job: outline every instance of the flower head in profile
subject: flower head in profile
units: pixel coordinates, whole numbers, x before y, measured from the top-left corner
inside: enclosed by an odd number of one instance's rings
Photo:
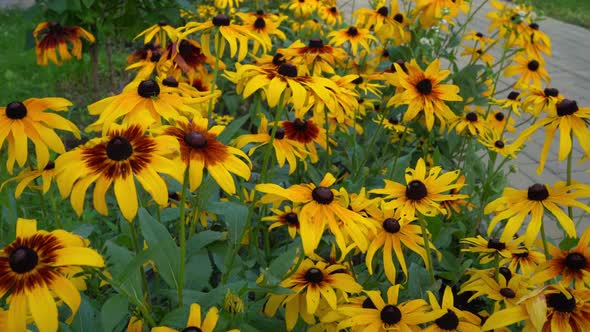
[[[405,64],[407,72],[403,70],[397,63],[393,63],[396,69],[397,79],[394,83],[401,91],[398,92],[388,101],[387,106],[408,104],[408,108],[403,117],[404,122],[412,121],[420,112],[424,113],[427,129],[431,130],[434,124],[435,116],[444,125],[456,117],[445,101],[462,101],[463,99],[458,95],[459,91],[459,87],[455,85],[441,83],[451,72],[447,70],[440,70],[440,61],[437,59],[430,64],[425,71],[421,69],[415,60]]]
[[[137,35],[133,40],[135,40],[143,36],[144,38],[144,45],[152,42],[158,45],[163,45],[164,48],[166,44],[166,37],[173,41],[177,39],[178,35],[178,31],[173,27],[164,21],[161,21],[156,24],[146,29]]]
[[[457,194],[446,194],[446,192],[463,187],[463,183],[452,183],[459,178],[459,171],[448,172],[441,175],[442,169],[440,166],[432,167],[428,173],[426,173],[426,164],[424,159],[420,158],[417,163],[415,169],[407,168],[405,176],[406,185],[401,184],[390,180],[384,180],[385,184],[384,188],[371,190],[370,193],[386,195],[384,199],[386,202],[383,208],[396,210],[399,217],[411,220],[416,219],[416,213],[426,216],[434,216],[440,214],[446,214],[446,210],[440,203],[444,201],[467,198],[467,195]]]
[[[480,331],[480,318],[471,312],[459,309],[454,304],[454,295],[450,286],[446,286],[440,304],[434,295],[431,291],[427,291],[430,304],[433,311],[434,312],[444,311],[439,317],[434,320],[433,324],[430,325],[423,331],[428,332],[442,332],[453,331],[472,332]]]
[[[479,255],[480,263],[486,264],[494,260],[497,255],[501,258],[508,258],[512,257],[512,253],[519,253],[523,251],[520,249],[523,238],[521,237],[505,242],[500,239],[492,237],[486,239],[480,235],[475,236],[477,237],[470,237],[462,239],[461,243],[468,245],[460,251],[478,253]]]
[[[369,300],[365,301],[362,306],[354,305],[344,305],[339,308],[338,311],[348,317],[338,323],[338,330],[344,329],[350,327],[356,330],[363,331],[383,332],[395,330],[404,331],[411,331],[418,330],[420,324],[431,322],[444,313],[443,310],[430,311],[426,302],[421,299],[410,300],[403,302],[399,300],[399,294],[400,284],[390,286],[387,292],[387,303],[382,297],[379,291],[365,291]]]
[[[176,164],[166,157],[178,151],[178,144],[174,137],[164,135],[156,137],[146,135],[143,128],[138,125],[114,126],[105,136],[93,139],[84,145],[60,155],[56,160],[56,181],[62,197],[70,196],[71,205],[79,216],[83,213],[85,195],[91,183],[95,183],[93,194],[93,206],[100,214],[107,215],[109,210],[105,199],[105,195],[108,189],[113,186],[116,199],[122,214],[128,221],[132,221],[138,210],[138,197],[135,181],[136,179],[151,196],[158,205],[165,206],[168,202],[168,192],[166,183],[159,173],[170,175],[178,181],[182,181],[182,174]]]
[[[206,169],[211,176],[227,194],[236,194],[236,189],[232,174],[236,174],[246,180],[250,178],[251,163],[248,157],[240,150],[231,146],[227,146],[220,142],[217,137],[226,127],[218,125],[208,128],[208,119],[195,117],[191,120],[178,120],[175,126],[167,126],[162,128],[164,134],[172,137],[177,140],[180,147],[180,159],[183,165],[182,171],[188,167],[188,172],[190,184],[189,188],[192,192],[199,187],[203,178],[204,169]]]
[[[7,140],[8,158],[6,164],[9,173],[12,175],[15,161],[21,168],[28,159],[28,139],[33,142],[36,154],[37,168],[42,171],[50,161],[49,149],[59,154],[65,153],[65,146],[54,130],[58,129],[72,132],[79,140],[80,132],[76,125],[65,118],[53,113],[45,112],[49,109],[57,111],[65,111],[73,103],[63,98],[31,98],[22,102],[18,101],[11,102],[5,107],[0,107],[0,149]]]
[[[40,170],[33,168],[26,168],[19,173],[18,175],[3,182],[0,186],[0,192],[8,182],[14,181],[18,182],[14,194],[17,199],[21,196],[25,188],[29,187],[33,187],[37,189],[40,189],[43,194],[47,193],[55,179],[55,163],[50,160],[44,168]],[[40,187],[32,185],[30,184],[34,181],[40,177],[42,183]]]
[[[92,43],[95,41],[95,37],[89,32],[78,26],[63,26],[56,22],[43,22],[38,24],[33,33],[36,43],[36,48],[37,64],[45,66],[48,65],[48,60],[60,66],[62,62],[70,60],[73,54],[79,60],[81,59],[82,45],[81,37]],[[71,54],[68,48],[68,43],[72,45]]]
[[[489,223],[488,234],[492,232],[499,221],[506,220],[500,240],[506,243],[517,233],[529,214],[531,217],[524,236],[526,246],[530,246],[536,240],[542,225],[544,216],[546,211],[553,215],[569,237],[576,237],[576,231],[574,222],[561,208],[566,207],[578,207],[590,213],[590,207],[577,199],[590,197],[590,187],[582,184],[573,184],[569,186],[564,182],[560,181],[551,186],[540,184],[535,184],[524,190],[506,187],[501,197],[489,203],[484,209],[484,213],[488,214],[494,211],[495,215]]]
[[[537,117],[543,113],[554,114],[556,113],[556,108],[557,104],[565,98],[559,93],[559,90],[554,88],[546,88],[542,89],[538,87],[531,86],[525,94],[522,102],[522,106],[523,110],[532,114]]]
[[[49,232],[37,229],[37,224],[36,220],[18,218],[16,228],[16,240],[5,247],[0,253],[0,297],[7,296],[8,314],[5,323],[8,331],[26,331],[28,316],[32,318],[40,332],[53,332],[58,330],[58,312],[55,297],[59,298],[71,309],[72,317],[76,314],[81,302],[81,298],[78,290],[72,281],[63,273],[62,269],[81,266],[96,267],[104,267],[104,260],[96,251],[87,247],[87,241],[77,235],[61,230],[56,230]]]
[[[362,291],[362,286],[356,282],[352,276],[346,272],[346,266],[339,264],[330,264],[321,261],[315,262],[309,259],[305,259],[291,276],[283,280],[280,284],[281,287],[290,289],[294,292],[290,294],[270,294],[269,298],[265,306],[264,311],[267,316],[274,316],[280,305],[285,305],[287,330],[292,330],[296,323],[300,314],[305,321],[311,320],[313,323],[313,316],[322,302],[327,303],[333,310],[337,308],[338,297],[337,292],[354,293],[358,293]]]

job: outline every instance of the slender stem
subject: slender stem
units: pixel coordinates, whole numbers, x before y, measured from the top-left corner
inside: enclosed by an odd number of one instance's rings
[[[145,306],[149,306],[150,300],[149,302],[150,297],[147,279],[143,266],[139,266],[139,272],[141,276],[142,280],[142,287],[144,295],[144,299],[143,301]],[[136,223],[131,223],[129,224],[134,250],[137,256],[142,252],[142,250],[139,244],[138,237],[136,229]]]
[[[426,251],[426,256],[427,262],[426,262],[428,270],[431,283],[435,282],[433,266],[431,255],[430,242],[428,232],[426,225],[426,222],[422,217],[419,221],[421,228],[424,243],[424,247]]]
[[[573,149],[571,149],[568,155],[567,160],[566,182],[568,187],[572,184],[572,177]],[[568,214],[569,218],[573,220],[573,208],[570,204],[570,206],[568,206]],[[571,132],[570,135],[570,140],[574,139],[573,138]]]
[[[52,210],[53,214],[54,214],[54,218],[56,226],[60,229],[63,229],[63,226],[61,221],[61,217],[57,210],[57,208],[54,195],[51,195],[50,193],[49,197]]]
[[[149,309],[144,302],[139,302],[136,296],[133,296],[128,292],[114,279],[110,275],[106,275],[105,270],[99,274],[99,278],[103,279],[110,285],[118,291],[125,295],[138,307],[142,314],[142,317],[147,321],[149,326],[152,327],[156,326],[156,323],[151,314]]]
[[[408,126],[406,125],[403,132],[399,142],[399,144],[397,144],[396,151],[394,157],[394,161],[387,178],[391,180],[393,180],[394,173],[398,162],[400,153],[401,153],[401,149],[404,144],[404,143],[408,129]]]
[[[180,253],[179,282],[177,291],[178,295],[178,306],[182,308],[183,302],[183,292],[185,281],[185,270],[186,248],[186,234],[185,217],[186,209],[185,207],[186,203],[187,189],[189,181],[189,170],[188,165],[185,171],[179,205],[180,213],[178,224],[179,234]]]
[[[499,255],[498,251],[495,251],[494,254],[494,277],[497,283],[499,280],[499,261],[500,263]]]
[[[222,38],[219,37],[220,32],[218,31],[215,36],[215,51],[216,49],[215,63],[213,73],[213,77],[211,89],[211,94],[208,107],[208,113],[207,117],[210,122],[214,106],[213,103],[213,96],[217,87],[218,74],[219,70],[219,63],[220,59],[224,54],[216,54],[221,47]]]

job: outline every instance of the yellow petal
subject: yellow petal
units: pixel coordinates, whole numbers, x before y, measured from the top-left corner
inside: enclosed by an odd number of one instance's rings
[[[136,214],[138,209],[137,194],[133,175],[128,175],[127,177],[120,179],[115,180],[114,186],[114,190],[117,201],[120,209],[123,215],[128,221],[132,221]]]
[[[34,321],[40,332],[55,332],[58,328],[58,314],[56,305],[52,295],[47,287],[44,285],[38,285],[25,292],[30,311]]]

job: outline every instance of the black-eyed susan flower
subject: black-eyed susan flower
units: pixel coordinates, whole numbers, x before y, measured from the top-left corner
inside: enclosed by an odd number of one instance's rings
[[[509,279],[502,273],[498,273],[498,280],[495,279],[493,269],[490,270],[478,271],[472,275],[470,279],[461,286],[461,293],[466,292],[473,292],[473,295],[468,299],[470,301],[476,298],[484,296],[489,299],[494,301],[498,307],[512,307],[520,305],[520,301],[529,294],[534,285],[527,280],[529,279],[512,272]]]
[[[50,160],[47,164],[42,170],[36,169],[27,168],[23,170],[16,176],[3,182],[0,186],[0,192],[8,182],[14,181],[18,182],[14,194],[17,199],[21,196],[25,188],[29,187],[32,182],[40,177],[42,183],[39,189],[40,189],[43,194],[45,194],[50,190],[51,185],[54,181],[55,171],[55,166],[54,162]]]
[[[318,5],[318,1],[310,0],[291,0],[286,5],[289,10],[293,11],[296,17],[306,18],[317,9]]]
[[[519,40],[520,41],[519,45],[524,48],[524,52],[538,58],[542,57],[544,52],[545,55],[551,56],[551,41],[548,35],[542,31],[539,30],[539,24],[533,22],[528,25],[528,29],[525,29],[522,36]]]
[[[405,64],[407,69],[407,73],[396,63],[393,65],[396,67],[397,81],[396,87],[402,88],[403,92],[396,93],[388,102],[386,106],[407,104],[408,108],[403,117],[403,121],[407,122],[415,118],[420,112],[424,112],[427,130],[431,130],[434,124],[434,117],[438,118],[443,125],[455,118],[455,115],[444,101],[462,101],[463,99],[458,95],[459,91],[459,87],[455,85],[441,83],[451,72],[447,70],[440,70],[440,62],[437,58],[423,71],[418,65],[415,60]]]
[[[294,239],[299,229],[299,218],[300,208],[298,207],[293,208],[289,206],[284,206],[283,210],[272,208],[271,207],[271,211],[275,214],[272,216],[268,216],[261,219],[262,221],[266,221],[273,222],[269,227],[269,231],[270,230],[283,226],[287,226],[288,232],[291,238]]]
[[[474,41],[476,46],[482,49],[486,49],[495,42],[495,40],[487,36],[483,33],[478,31],[472,30],[470,32],[466,34],[463,38],[463,40],[470,40]]]
[[[357,26],[372,30],[383,45],[390,43],[397,46],[409,41],[411,38],[411,34],[406,28],[410,21],[404,12],[399,9],[399,5],[397,1],[389,1],[389,7],[385,0],[381,0],[375,3],[374,9],[364,8],[357,9],[353,14],[356,19]]]
[[[296,169],[298,161],[304,160],[307,154],[304,143],[293,140],[286,136],[286,130],[284,126],[279,125],[272,140],[272,146],[274,150],[276,159],[280,168],[284,167],[285,161],[289,164],[289,174],[292,174]],[[233,143],[238,149],[240,149],[251,143],[257,144],[247,151],[250,156],[260,147],[270,143],[271,141],[272,128],[269,128],[268,121],[263,114],[260,117],[260,124],[257,134],[248,134],[242,135],[236,138]]]
[[[122,214],[128,221],[132,221],[137,212],[138,204],[138,197],[135,182],[135,178],[151,196],[158,205],[165,206],[168,201],[168,192],[166,182],[158,173],[170,175],[178,181],[182,181],[182,173],[178,166],[171,160],[165,157],[178,151],[178,143],[174,137],[164,135],[156,137],[146,135],[143,128],[138,125],[114,126],[105,136],[93,139],[84,145],[60,155],[56,160],[56,181],[62,197],[70,196],[72,206],[77,214],[81,215],[83,211],[86,192],[91,183],[95,182],[93,194],[93,206],[100,214],[107,215],[109,210],[105,198],[106,191],[113,185],[116,199]]]
[[[470,58],[470,62],[475,62],[480,60],[486,64],[486,65],[491,66],[493,65],[495,60],[493,56],[487,52],[484,48],[478,47],[476,47],[462,46],[464,50],[461,54],[463,56],[469,56]]]
[[[314,183],[293,185],[287,188],[271,183],[258,184],[256,190],[266,194],[260,200],[261,204],[272,203],[279,203],[288,200],[302,207],[299,216],[300,233],[303,245],[304,252],[308,255],[312,254],[317,247],[327,226],[335,237],[338,247],[342,250],[347,247],[350,240],[362,251],[366,251],[368,245],[367,233],[375,226],[360,214],[350,210],[342,203],[340,191],[328,188],[337,181],[332,174],[327,173],[317,187]]]
[[[204,78],[207,74],[206,64],[213,66],[215,62],[214,58],[206,56],[203,52],[201,46],[197,41],[187,38],[180,38],[168,46],[164,55],[165,59],[170,61],[174,64],[165,75],[174,76],[176,71],[181,71],[187,76],[189,81],[199,77]],[[222,70],[226,66],[219,60],[218,65]]]
[[[520,112],[522,105],[522,94],[518,91],[512,91],[507,95],[506,99],[497,99],[493,98],[491,103],[495,104],[504,109],[510,110],[517,115],[520,116]]]
[[[200,33],[200,40],[203,53],[208,57],[217,57],[221,58],[224,52],[227,43],[229,46],[231,58],[237,55],[237,61],[242,61],[246,56],[248,52],[248,41],[255,40],[262,46],[265,53],[267,52],[266,45],[258,36],[254,34],[245,26],[233,24],[228,16],[220,14],[209,20],[202,23],[192,22],[187,23],[182,29],[181,38],[196,32]],[[215,55],[212,54],[210,46],[212,38],[214,45]]]
[[[473,136],[483,135],[489,131],[488,123],[484,119],[483,112],[480,107],[470,108],[472,107],[466,107],[463,113],[457,116],[455,120],[450,122],[449,126],[449,130],[454,128],[457,134],[462,134],[465,132],[470,135]]]
[[[188,168],[190,183],[189,189],[192,191],[196,190],[202,182],[204,169],[206,169],[211,176],[225,192],[231,195],[236,193],[236,188],[232,174],[238,175],[247,181],[250,177],[251,163],[247,155],[240,150],[231,146],[227,146],[217,140],[217,136],[225,129],[225,126],[215,125],[208,129],[208,119],[196,117],[191,120],[177,120],[175,126],[167,126],[162,128],[164,135],[168,135],[176,139],[180,147],[180,159],[183,165],[182,170]]]
[[[330,32],[327,37],[331,38],[329,43],[337,47],[338,47],[348,42],[351,48],[351,53],[353,56],[357,55],[359,50],[359,46],[365,50],[370,52],[370,41],[377,42],[377,40],[371,33],[368,29],[358,28],[354,26],[350,26],[350,27],[343,29]]]
[[[192,117],[197,111],[187,104],[192,100],[183,98],[176,87],[166,85],[151,79],[142,81],[133,81],[126,86],[121,94],[103,99],[88,106],[89,113],[93,115],[99,115],[99,118],[93,123],[87,127],[86,131],[98,131],[102,130],[103,134],[107,132],[111,125],[122,118],[122,123],[137,124],[144,126],[148,126],[152,124],[161,124],[163,118],[167,120],[179,119],[182,115]],[[205,99],[209,97],[201,97]]]
[[[486,120],[490,129],[496,134],[501,135],[505,132],[515,133],[515,126],[514,128],[515,121],[512,116],[508,117],[506,115],[502,110],[496,110],[492,109],[488,114]]]
[[[499,221],[507,220],[500,239],[504,242],[508,241],[518,232],[526,217],[530,214],[531,218],[524,235],[526,246],[530,246],[534,241],[539,233],[546,210],[553,215],[569,237],[576,237],[576,230],[573,220],[563,211],[561,207],[578,207],[590,213],[590,206],[578,201],[579,198],[589,197],[590,193],[589,187],[582,184],[573,184],[569,186],[563,181],[558,181],[551,187],[544,184],[535,184],[524,190],[520,190],[509,187],[505,188],[501,197],[489,203],[484,210],[485,214],[496,213],[490,222],[488,233],[492,232]]]
[[[518,88],[524,85],[532,85],[540,88],[545,84],[549,83],[551,79],[550,76],[545,67],[545,61],[541,58],[536,58],[530,55],[518,54],[513,58],[514,64],[507,67],[504,72],[504,75],[508,77],[519,76],[514,85]]]
[[[565,98],[559,94],[559,90],[554,88],[548,88],[542,89],[538,87],[531,86],[523,96],[522,105],[523,110],[532,114],[537,118],[541,113],[545,112],[549,114],[556,114],[556,104],[560,102]]]
[[[296,118],[294,121],[283,121],[282,124],[285,131],[285,136],[289,139],[300,143],[304,145],[310,158],[312,163],[318,162],[319,158],[316,147],[316,143],[325,150],[327,149],[327,141],[325,128],[318,127],[312,119],[303,120],[305,119]]]
[[[581,289],[590,284],[590,249],[588,245],[590,241],[590,228],[587,228],[579,239],[578,244],[573,248],[569,250],[563,250],[548,243],[551,259],[540,265],[538,271],[532,276],[532,281],[539,284],[559,276],[562,277],[560,281],[564,286],[568,286],[573,282],[576,289]]]
[[[444,313],[434,320],[432,324],[422,331],[429,332],[444,332],[451,331],[474,332],[481,331],[480,324],[480,318],[471,312],[459,309],[454,304],[454,296],[451,287],[447,286],[446,285],[440,304],[433,293],[430,291],[427,292],[431,308],[433,312],[439,312],[442,310]]]
[[[178,36],[178,31],[173,27],[164,21],[161,21],[156,24],[146,29],[137,35],[133,40],[137,39],[143,36],[144,38],[144,44],[149,44],[153,39],[155,44],[160,45],[165,48],[166,46],[166,37],[172,41],[176,40]]]
[[[27,319],[31,317],[40,332],[53,332],[58,330],[58,310],[56,304],[55,297],[60,298],[70,309],[74,316],[82,301],[78,290],[74,284],[61,272],[60,268],[76,266],[103,267],[104,263],[103,258],[94,250],[87,247],[87,242],[77,235],[61,230],[55,230],[51,232],[37,230],[37,224],[36,220],[18,218],[16,228],[16,240],[5,247],[0,253],[0,297],[7,296],[8,314],[6,320],[7,331],[26,331]]]
[[[418,18],[420,23],[424,28],[428,28],[434,25],[438,24],[442,21],[449,21],[458,16],[460,12],[467,13],[469,10],[470,5],[468,1],[462,0],[415,0],[415,6],[413,10],[414,16]]]
[[[476,206],[464,199],[451,199],[440,202],[441,206],[446,210],[446,214],[445,219],[450,219],[453,214],[457,214],[461,213],[463,207],[470,211]],[[457,179],[456,183],[461,185],[459,188],[463,187],[465,183],[466,176],[462,175]],[[460,189],[455,188],[448,191],[452,195],[459,194]]]
[[[253,13],[237,13],[236,15],[240,17],[244,23],[244,26],[257,35],[264,44],[264,49],[268,50],[272,49],[273,42],[271,38],[275,38],[279,40],[286,40],[286,35],[279,29],[281,22],[288,18],[287,16],[270,14],[266,13],[262,10],[259,10]],[[261,44],[255,39],[252,50],[252,54],[257,54]]]
[[[337,26],[342,24],[342,15],[340,11],[336,5],[336,1],[329,1],[325,2],[321,1],[318,1],[318,12],[321,19],[329,26]]]
[[[449,200],[466,198],[466,195],[454,194],[443,194],[452,189],[460,189],[463,185],[459,183],[452,183],[459,178],[459,171],[448,172],[441,175],[442,169],[440,166],[432,167],[427,175],[426,166],[424,159],[420,158],[417,163],[415,169],[407,168],[405,176],[406,185],[401,184],[390,180],[384,180],[385,184],[384,188],[371,190],[370,193],[386,195],[384,198],[385,201],[384,208],[389,209],[395,209],[400,217],[412,220],[416,218],[416,213],[426,216],[434,216],[440,214],[445,214],[446,210],[440,204],[440,202]]]
[[[286,61],[288,61],[296,65],[304,65],[307,71],[301,74],[309,74],[315,76],[319,75],[323,72],[330,74],[335,74],[334,68],[339,66],[349,57],[342,48],[324,44],[323,40],[319,38],[312,38],[307,45],[299,40],[295,41],[287,48],[278,49],[278,52],[284,55]]]
[[[346,266],[339,264],[330,264],[321,261],[315,262],[309,259],[304,259],[291,276],[283,280],[280,284],[281,287],[287,288],[292,290],[293,294],[270,294],[264,308],[264,313],[268,316],[274,316],[278,308],[283,305],[285,306],[286,326],[289,331],[293,329],[300,315],[304,320],[314,322],[313,316],[316,312],[321,302],[325,302],[334,310],[337,306],[337,292],[354,293],[358,293],[362,291],[362,286],[356,282],[352,276],[345,272]]]
[[[215,307],[211,307],[207,312],[203,320],[202,318],[201,307],[198,303],[193,303],[190,307],[189,315],[184,329],[179,330],[163,326],[153,327],[151,331],[154,332],[201,332],[212,332],[215,330],[219,316],[219,310]],[[227,332],[239,332],[239,329],[233,329],[231,330],[227,330]]]
[[[538,266],[542,263],[546,261],[545,254],[540,252],[533,246],[528,247],[522,246],[519,252],[513,252],[512,257],[508,258],[504,258],[500,261],[500,265],[504,265],[508,264],[508,268],[513,271],[518,272],[527,277],[531,275],[536,272]]]
[[[73,103],[63,98],[30,98],[22,102],[18,101],[11,102],[4,107],[0,107],[0,149],[7,140],[8,157],[6,164],[8,172],[12,175],[15,161],[21,168],[28,159],[28,140],[30,139],[34,144],[37,162],[37,167],[41,170],[46,167],[50,160],[49,149],[59,154],[65,153],[65,147],[59,136],[55,133],[54,129],[69,131],[79,139],[80,133],[76,125],[70,121],[56,114],[47,112],[47,110],[66,111]]]
[[[469,246],[460,250],[460,251],[478,253],[481,264],[486,264],[494,260],[496,256],[503,258],[510,258],[513,252],[521,252],[520,248],[523,238],[512,239],[505,242],[499,239],[491,237],[487,240],[480,235],[475,237],[463,238],[460,242]]]
[[[403,302],[399,300],[399,294],[400,284],[390,286],[387,292],[387,302],[385,302],[378,291],[365,291],[371,303],[360,307],[344,305],[337,310],[348,317],[338,323],[338,330],[349,328],[361,331],[384,332],[393,330],[406,331],[411,331],[418,330],[420,325],[434,320],[446,311],[440,310],[430,311],[426,302],[421,299],[410,300]]]
[[[135,80],[145,80],[150,78],[154,70],[157,66],[161,58],[163,50],[159,45],[153,43],[149,43],[144,45],[138,50],[127,57],[127,62],[128,66],[124,70],[138,70]]]
[[[510,157],[516,160],[516,154],[520,149],[521,147],[518,142],[513,142],[511,143],[509,139],[503,137],[502,133],[497,131],[488,131],[482,135],[477,138],[478,142],[484,146],[490,151],[495,152],[504,157]]]
[[[590,117],[590,107],[579,108],[576,101],[568,99],[564,99],[556,104],[556,111],[551,113],[545,118],[521,132],[519,140],[526,140],[538,129],[545,126],[545,139],[539,160],[539,165],[536,171],[539,175],[543,171],[550,148],[558,128],[560,132],[559,141],[558,160],[565,160],[572,150],[573,137],[575,136],[586,155],[590,155],[590,131],[587,126],[587,122]]]
[[[45,66],[48,65],[48,60],[60,66],[63,61],[67,61],[71,59],[72,55],[81,60],[82,44],[81,37],[92,43],[96,40],[90,32],[78,26],[63,26],[56,22],[43,22],[38,24],[33,33],[36,43],[36,48],[37,64]],[[71,55],[68,49],[68,43],[72,44]],[[59,58],[56,54],[59,53]]]
[[[381,248],[383,256],[382,263],[387,278],[392,284],[396,284],[396,270],[393,258],[393,253],[395,253],[395,257],[407,280],[408,276],[408,272],[404,253],[404,249],[408,249],[418,254],[426,263],[426,251],[424,248],[424,241],[421,227],[409,221],[400,220],[395,218],[393,210],[387,210],[382,213],[381,219],[375,222],[380,223],[382,227],[376,227],[375,235],[371,236],[371,240],[368,248],[365,262],[367,266],[369,274],[373,274],[373,266],[372,262],[375,254]],[[430,248],[434,248],[434,244],[430,243]]]

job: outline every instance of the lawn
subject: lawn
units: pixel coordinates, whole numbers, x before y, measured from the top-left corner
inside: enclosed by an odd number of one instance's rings
[[[590,0],[562,0],[558,1],[550,0],[533,0],[532,3],[543,15],[551,17],[570,23],[590,28]]]

